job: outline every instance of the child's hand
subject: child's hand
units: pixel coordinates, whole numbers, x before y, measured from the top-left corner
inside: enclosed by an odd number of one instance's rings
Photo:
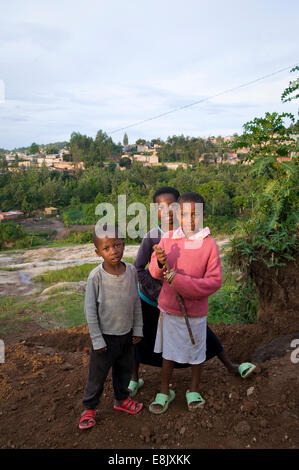
[[[156,244],[156,245],[153,246],[153,248],[156,254],[157,260],[160,265],[164,266],[167,260],[167,256],[163,248]]]
[[[132,342],[134,343],[132,344],[136,344],[140,342],[142,338],[142,337],[133,336]]]
[[[101,354],[105,353],[107,351],[107,347],[102,347],[104,348],[101,348],[97,350],[95,350],[96,353]]]

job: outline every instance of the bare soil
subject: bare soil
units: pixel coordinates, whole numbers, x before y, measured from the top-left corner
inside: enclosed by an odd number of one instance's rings
[[[299,448],[299,404],[298,400],[299,374],[299,365],[292,362],[290,356],[292,349],[290,345],[292,338],[299,338],[299,332],[293,331],[293,326],[285,322],[280,337],[256,325],[237,326],[213,325],[213,329],[234,361],[256,360],[257,367],[256,372],[246,379],[230,375],[216,357],[205,364],[202,380],[201,392],[206,401],[204,408],[191,413],[187,410],[185,394],[189,384],[190,369],[175,370],[171,386],[176,392],[176,397],[165,414],[158,416],[150,414],[148,406],[159,390],[160,369],[141,365],[141,375],[146,383],[135,398],[144,403],[144,408],[136,417],[113,410],[113,393],[111,375],[107,380],[102,398],[97,411],[97,425],[88,431],[79,431],[78,424],[83,407],[81,403],[88,370],[90,341],[86,324],[72,329],[40,332],[33,331],[31,336],[24,332],[25,339],[6,347],[5,363],[0,365],[0,427],[4,432],[0,432],[0,448],[59,448],[154,449],[231,448]]]
[[[25,230],[30,232],[39,231],[43,231],[56,230],[56,235],[52,238],[57,239],[61,239],[65,237],[66,229],[65,225],[63,221],[55,217],[44,217],[44,215],[42,219],[31,217],[18,220],[17,223],[23,226]]]
[[[247,449],[272,449],[276,448],[295,449],[299,448],[299,351],[296,356],[290,342],[294,339],[299,340],[297,274],[293,265],[281,273],[283,277],[268,281],[268,273],[257,265],[253,276],[258,285],[260,300],[259,325],[211,325],[234,362],[254,361],[257,366],[255,373],[246,379],[230,375],[216,357],[205,364],[200,390],[207,403],[203,408],[192,413],[187,410],[185,391],[189,388],[190,369],[178,369],[174,371],[171,387],[176,391],[176,397],[164,415],[152,415],[147,408],[160,388],[160,369],[142,365],[140,372],[146,383],[135,398],[144,403],[144,408],[138,415],[134,416],[113,410],[113,394],[111,374],[108,378],[97,412],[97,425],[90,430],[80,431],[78,425],[82,408],[82,398],[88,371],[90,341],[87,325],[63,330],[41,331],[34,323],[26,325],[26,330],[5,338],[5,362],[0,366],[0,448],[50,448],[159,449]],[[40,261],[40,253],[32,252],[23,263]],[[5,254],[1,262],[4,267],[8,261]],[[77,262],[77,253],[72,253],[73,261]],[[56,250],[55,255],[62,256],[66,254]],[[51,261],[55,253],[47,253]],[[89,247],[84,256],[89,257]]]

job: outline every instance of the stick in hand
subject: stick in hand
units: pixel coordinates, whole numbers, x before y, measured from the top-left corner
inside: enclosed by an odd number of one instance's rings
[[[156,254],[157,260],[160,264],[160,265],[165,266],[168,272],[172,271],[171,270],[169,265],[167,261],[167,256],[163,248],[158,245],[154,245],[153,248]],[[192,344],[195,345],[195,343],[193,335],[187,314],[183,299],[180,294],[176,291],[175,291],[184,317]]]

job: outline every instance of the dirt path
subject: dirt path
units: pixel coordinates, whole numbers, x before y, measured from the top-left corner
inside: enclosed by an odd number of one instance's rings
[[[22,225],[26,231],[32,231],[30,232],[39,231],[43,231],[56,230],[56,234],[54,238],[56,239],[60,239],[64,238],[66,231],[65,225],[63,221],[54,217],[43,217],[42,219],[36,218],[30,218],[22,219],[18,220],[18,224]]]

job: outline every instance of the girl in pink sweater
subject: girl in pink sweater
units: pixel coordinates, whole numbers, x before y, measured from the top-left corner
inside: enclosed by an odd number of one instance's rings
[[[164,280],[158,301],[160,315],[154,351],[158,353],[162,352],[163,360],[161,386],[161,393],[157,394],[155,400],[149,408],[152,413],[160,414],[166,411],[170,402],[175,398],[175,391],[168,389],[173,370],[174,362],[191,364],[191,383],[186,395],[189,410],[193,410],[203,405],[204,401],[199,392],[200,377],[203,363],[206,357],[206,318],[208,311],[208,297],[220,288],[222,283],[222,276],[221,265],[218,248],[214,239],[210,237],[209,227],[199,230],[197,217],[199,205],[204,209],[204,198],[197,193],[188,192],[179,197],[180,210],[179,217],[181,225],[177,230],[173,230],[165,234],[158,245],[153,246],[154,250],[149,267],[149,271],[154,278]],[[180,301],[183,302],[188,319],[184,318]]]

